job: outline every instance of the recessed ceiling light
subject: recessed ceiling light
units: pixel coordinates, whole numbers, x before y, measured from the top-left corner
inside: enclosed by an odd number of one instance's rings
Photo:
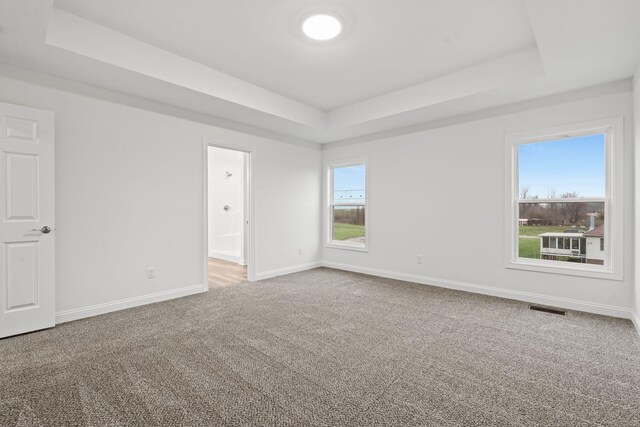
[[[317,14],[307,17],[302,24],[302,30],[305,35],[313,40],[322,41],[327,41],[336,38],[342,31],[342,22],[337,17],[327,14]]]

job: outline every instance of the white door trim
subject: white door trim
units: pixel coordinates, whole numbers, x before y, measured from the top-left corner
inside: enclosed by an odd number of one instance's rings
[[[255,147],[247,145],[224,143],[204,136],[202,149],[203,169],[203,237],[202,241],[203,259],[202,269],[203,279],[203,292],[208,292],[208,230],[209,226],[208,197],[208,148],[212,147],[228,149],[247,153],[245,167],[245,195],[244,224],[245,230],[244,237],[245,241],[244,243],[245,257],[247,268],[247,277],[248,281],[257,281],[255,270],[256,259],[255,244],[255,229],[254,225],[255,221],[255,196],[253,191],[254,183],[253,165],[255,164]]]

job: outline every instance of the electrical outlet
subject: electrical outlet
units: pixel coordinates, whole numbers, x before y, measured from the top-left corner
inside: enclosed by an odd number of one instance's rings
[[[155,267],[148,267],[147,270],[147,279],[152,279],[156,278],[156,271]]]
[[[416,259],[416,263],[418,264],[422,264],[423,262],[423,256],[421,255],[417,255]]]
[[[298,253],[299,251],[299,255],[303,255],[303,249],[304,248],[300,247]]]

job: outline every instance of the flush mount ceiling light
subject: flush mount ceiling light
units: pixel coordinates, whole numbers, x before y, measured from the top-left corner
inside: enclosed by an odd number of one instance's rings
[[[316,14],[306,17],[302,22],[302,30],[304,34],[312,40],[321,41],[327,41],[336,38],[342,31],[342,21],[335,16],[324,13],[322,14]]]

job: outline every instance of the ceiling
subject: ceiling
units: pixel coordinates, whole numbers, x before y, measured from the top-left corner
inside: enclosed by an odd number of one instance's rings
[[[295,20],[308,9],[313,9],[316,3],[293,0],[270,1],[242,0],[227,1],[191,0],[181,3],[189,7],[176,7],[176,0],[57,0],[56,6],[69,12],[220,71],[322,110],[330,110],[413,85],[492,59],[535,46],[535,41],[524,2],[511,0],[494,0],[487,2],[459,0],[403,0],[403,7],[398,7],[398,0],[350,0],[336,3],[346,22],[347,35],[337,43],[310,43],[296,34]]]
[[[303,140],[323,143],[355,138],[472,112],[631,77],[640,59],[640,3],[636,0],[447,0],[333,0],[329,1],[189,0],[0,0],[0,62],[157,101]],[[321,43],[308,41],[299,33],[300,18],[313,11],[331,11],[344,19],[345,33],[335,41]]]

